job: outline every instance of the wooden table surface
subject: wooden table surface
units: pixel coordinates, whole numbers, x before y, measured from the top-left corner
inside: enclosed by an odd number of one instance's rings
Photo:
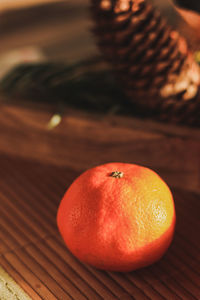
[[[200,226],[199,217],[200,203],[199,199],[200,187],[200,130],[160,123],[150,120],[144,120],[119,116],[94,114],[77,110],[67,109],[60,125],[50,131],[47,125],[54,112],[50,107],[23,106],[15,104],[8,104],[1,95],[0,98],[0,264],[32,299],[59,300],[103,299],[108,300],[127,299],[146,300],[200,299],[200,253],[199,234]],[[129,273],[120,273],[100,271],[79,262],[66,248],[58,232],[56,224],[56,214],[59,203],[69,184],[85,169],[108,161],[120,161],[136,163],[150,167],[159,173],[172,189],[175,201],[177,216],[177,224],[173,243],[163,258],[153,266]],[[69,9],[72,13],[72,1],[63,2],[58,5],[52,4],[38,8],[4,12],[0,20],[0,55],[21,46],[38,46],[48,59],[75,61],[95,53],[96,49],[86,28],[90,25],[90,21],[84,17],[86,12],[85,7],[86,1],[76,1],[80,9],[76,9],[76,17],[70,19]],[[82,51],[76,46],[82,42]],[[68,26],[73,21],[73,29]]]

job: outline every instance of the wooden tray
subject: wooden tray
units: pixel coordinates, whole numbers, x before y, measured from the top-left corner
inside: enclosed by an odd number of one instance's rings
[[[59,202],[66,189],[79,172],[72,168],[53,165],[1,154],[0,159],[0,179],[1,225],[0,229],[1,249],[0,264],[27,293],[33,299],[57,299],[62,300],[73,299],[77,300],[88,299],[94,300],[99,299],[124,299],[151,299],[155,300],[164,299],[200,299],[200,249],[198,232],[200,228],[199,218],[200,202],[197,194],[178,189],[173,189],[177,213],[177,227],[173,243],[164,257],[157,263],[147,268],[134,272],[121,274],[112,272],[105,272],[97,270],[81,263],[72,256],[65,246],[57,230],[56,223],[56,213]]]

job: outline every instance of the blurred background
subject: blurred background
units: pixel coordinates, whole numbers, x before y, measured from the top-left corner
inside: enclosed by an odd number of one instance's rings
[[[16,0],[0,1],[0,80],[16,66],[28,62],[39,64],[39,68],[34,71],[22,68],[7,78],[5,84],[8,94],[0,93],[1,102],[0,131],[1,138],[0,151],[5,153],[33,159],[37,159],[59,165],[75,166],[77,170],[84,169],[103,162],[114,160],[133,162],[146,165],[158,171],[171,184],[179,187],[186,186],[193,190],[199,190],[199,130],[185,126],[175,126],[145,119],[137,113],[127,100],[123,92],[106,70],[110,68],[105,64],[105,71],[101,73],[98,60],[100,53],[93,35],[91,31],[93,27],[89,9],[90,5],[90,0],[63,1],[43,0],[28,1]],[[154,3],[172,26],[180,31],[187,39],[190,46],[194,49],[198,49],[198,42],[193,32],[178,14],[170,0],[153,0]],[[46,63],[55,63],[61,68],[66,65],[72,67],[64,69],[62,78],[54,77],[54,82],[59,84],[59,89],[52,91],[39,75]],[[80,72],[80,61],[83,74],[91,67],[86,63],[94,59],[96,72],[77,85],[73,86],[70,80],[76,77],[76,63]],[[82,153],[74,159],[71,144],[82,146]],[[52,73],[61,72],[54,67],[47,69],[47,75]],[[123,112],[125,116],[132,114],[130,118],[122,117],[118,112]],[[73,111],[64,104],[72,104]],[[21,107],[22,102],[27,105]],[[62,98],[67,101],[63,104]],[[114,144],[117,150],[113,151]],[[85,108],[82,116],[82,108]],[[71,130],[71,136],[67,130]],[[65,83],[70,79],[68,85]]]
[[[61,1],[57,0],[29,0],[25,1],[21,0],[0,0],[0,38],[1,36],[0,54],[1,54],[19,47],[30,46],[36,46],[41,48],[47,58],[54,60],[68,60],[75,61],[88,58],[97,53],[97,49],[90,31],[92,26],[92,22],[90,18],[89,10],[90,0],[78,0],[74,1],[70,0]],[[173,26],[177,26],[185,35],[189,29],[176,12],[172,4],[172,0],[153,0],[152,2],[158,7]]]
[[[96,52],[96,48],[92,40],[90,32],[91,22],[88,13],[88,9],[89,1],[85,0],[69,1],[38,0],[34,1],[22,1],[15,0],[11,1],[0,1],[0,12],[1,16],[0,21],[0,29],[1,41],[0,52],[1,54],[19,47],[32,46],[39,47],[47,58],[53,60],[65,60],[76,61],[83,58],[88,58]]]

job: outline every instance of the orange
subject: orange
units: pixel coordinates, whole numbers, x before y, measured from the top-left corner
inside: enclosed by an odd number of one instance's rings
[[[57,222],[59,230],[69,250],[81,261],[100,269],[123,272],[130,271],[150,265],[162,257],[172,241],[175,225],[175,209],[172,195],[166,183],[153,171],[145,167],[133,164],[119,163],[108,163],[90,169],[81,174],[71,185],[65,194],[58,209]]]

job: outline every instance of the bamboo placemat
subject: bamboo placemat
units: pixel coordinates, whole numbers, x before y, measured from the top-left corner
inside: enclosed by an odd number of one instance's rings
[[[4,155],[0,155],[0,209],[1,213],[0,240],[0,264],[25,292],[33,299],[41,299],[50,300],[57,299],[62,300],[102,299],[115,300],[120,299],[124,300],[131,299],[143,300],[148,299],[158,300],[165,299],[200,299],[200,254],[199,235],[200,225],[199,218],[200,204],[198,195],[181,190],[173,190],[177,214],[177,224],[175,236],[172,245],[164,257],[154,265],[131,273],[125,273],[103,272],[82,264],[71,255],[63,243],[56,226],[56,213],[59,202],[66,189],[78,173],[71,168],[45,164]]]

